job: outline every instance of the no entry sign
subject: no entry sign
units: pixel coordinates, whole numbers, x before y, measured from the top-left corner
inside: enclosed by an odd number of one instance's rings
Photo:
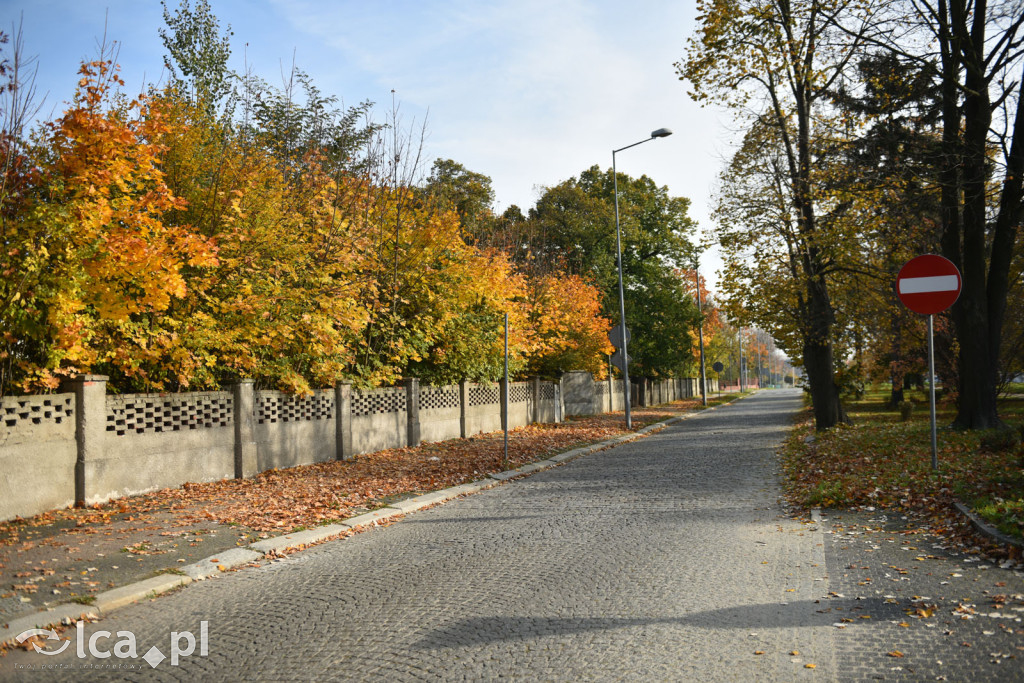
[[[932,464],[933,469],[938,469],[938,454],[935,397],[934,342],[934,314],[944,311],[955,303],[960,293],[962,284],[961,276],[955,265],[944,257],[932,254],[925,254],[912,259],[902,267],[897,277],[897,293],[903,304],[913,311],[928,316],[928,355]]]
[[[959,271],[951,261],[939,255],[926,254],[908,261],[902,268],[897,277],[897,293],[902,303],[911,310],[923,315],[931,315],[947,310],[957,299],[961,290],[962,281]]]

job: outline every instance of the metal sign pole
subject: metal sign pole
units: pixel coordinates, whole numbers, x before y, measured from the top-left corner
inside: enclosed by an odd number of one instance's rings
[[[505,389],[502,396],[503,402],[502,410],[504,437],[504,455],[503,466],[507,468],[508,464],[508,426],[509,404],[509,394],[510,390],[509,381],[509,367],[508,344],[509,328],[508,313],[504,314],[504,377]]]
[[[627,430],[632,430],[631,407],[631,387],[628,366],[628,345],[624,304],[624,296],[622,262],[621,233],[619,218],[619,209],[617,183],[616,152],[621,150],[613,150],[613,190],[615,211],[617,261],[620,324],[622,343],[621,350],[623,355],[622,374],[623,397],[626,426]]]
[[[933,314],[928,314],[928,358],[929,372],[930,406],[931,441],[932,463],[932,469],[938,469],[936,405],[934,355],[934,335]]]
[[[962,278],[959,270],[953,262],[941,256],[933,254],[925,254],[916,257],[905,263],[896,276],[896,292],[901,302],[913,312],[928,316],[928,360],[931,434],[932,469],[938,469],[934,354],[934,314],[942,312],[957,303],[962,287]]]
[[[707,387],[705,357],[703,330],[702,306],[700,288],[700,283],[699,272],[697,264],[695,262],[696,295],[698,308],[699,324],[699,343],[702,405],[706,407],[708,405],[707,398]]]

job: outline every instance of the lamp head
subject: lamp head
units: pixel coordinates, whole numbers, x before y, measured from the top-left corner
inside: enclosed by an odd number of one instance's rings
[[[669,136],[673,133],[669,128],[659,128],[651,133],[651,138],[661,138]]]

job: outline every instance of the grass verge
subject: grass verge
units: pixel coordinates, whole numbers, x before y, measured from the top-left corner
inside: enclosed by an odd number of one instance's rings
[[[887,406],[888,391],[875,390],[846,406],[853,422],[815,435],[810,412],[804,412],[782,448],[783,467],[787,475],[786,494],[791,504],[801,508],[874,507],[926,516],[939,531],[953,529],[952,502],[957,498],[1000,531],[1012,537],[1024,540],[1024,454],[1019,433],[1024,423],[1024,398],[1012,397],[1000,401],[1000,415],[1013,432],[966,432],[941,427],[950,424],[955,416],[955,406],[941,403],[937,408],[938,436],[938,469],[932,469],[927,395],[922,392],[909,397],[915,407],[904,421],[899,409]]]

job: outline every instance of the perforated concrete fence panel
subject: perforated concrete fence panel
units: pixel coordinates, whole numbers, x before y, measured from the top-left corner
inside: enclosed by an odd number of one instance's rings
[[[532,387],[529,382],[510,382],[509,387],[508,426],[510,430],[532,423],[533,407]]]
[[[259,471],[328,461],[336,459],[335,393],[333,389],[316,391],[311,396],[292,396],[279,391],[256,391],[253,412],[253,439],[256,444],[257,462]]]
[[[561,421],[561,411],[559,406],[560,398],[557,384],[552,382],[539,382],[539,399],[537,403],[537,411],[536,422],[545,423],[553,423]]]
[[[501,397],[499,384],[468,384],[468,404],[466,408],[466,435],[470,436],[475,434],[496,431],[502,429],[501,418]]]
[[[74,470],[77,453],[75,434],[74,393],[45,396],[12,396],[0,398],[0,521],[19,516],[28,516],[73,504],[75,496]]]
[[[175,487],[187,482],[213,481],[234,476],[234,406],[232,394],[228,392],[198,392],[183,394],[134,394],[106,397],[105,424],[101,449],[85,462],[84,478],[87,488],[85,502],[89,504],[167,487]]]
[[[435,387],[425,386],[420,386],[420,415],[421,437],[423,442],[436,442],[459,438],[462,430],[461,388],[457,385]]]
[[[353,449],[355,453],[367,453],[387,449],[407,446],[407,404],[406,391],[404,387],[397,388],[384,388],[362,391],[356,390],[352,391],[351,411]]]

